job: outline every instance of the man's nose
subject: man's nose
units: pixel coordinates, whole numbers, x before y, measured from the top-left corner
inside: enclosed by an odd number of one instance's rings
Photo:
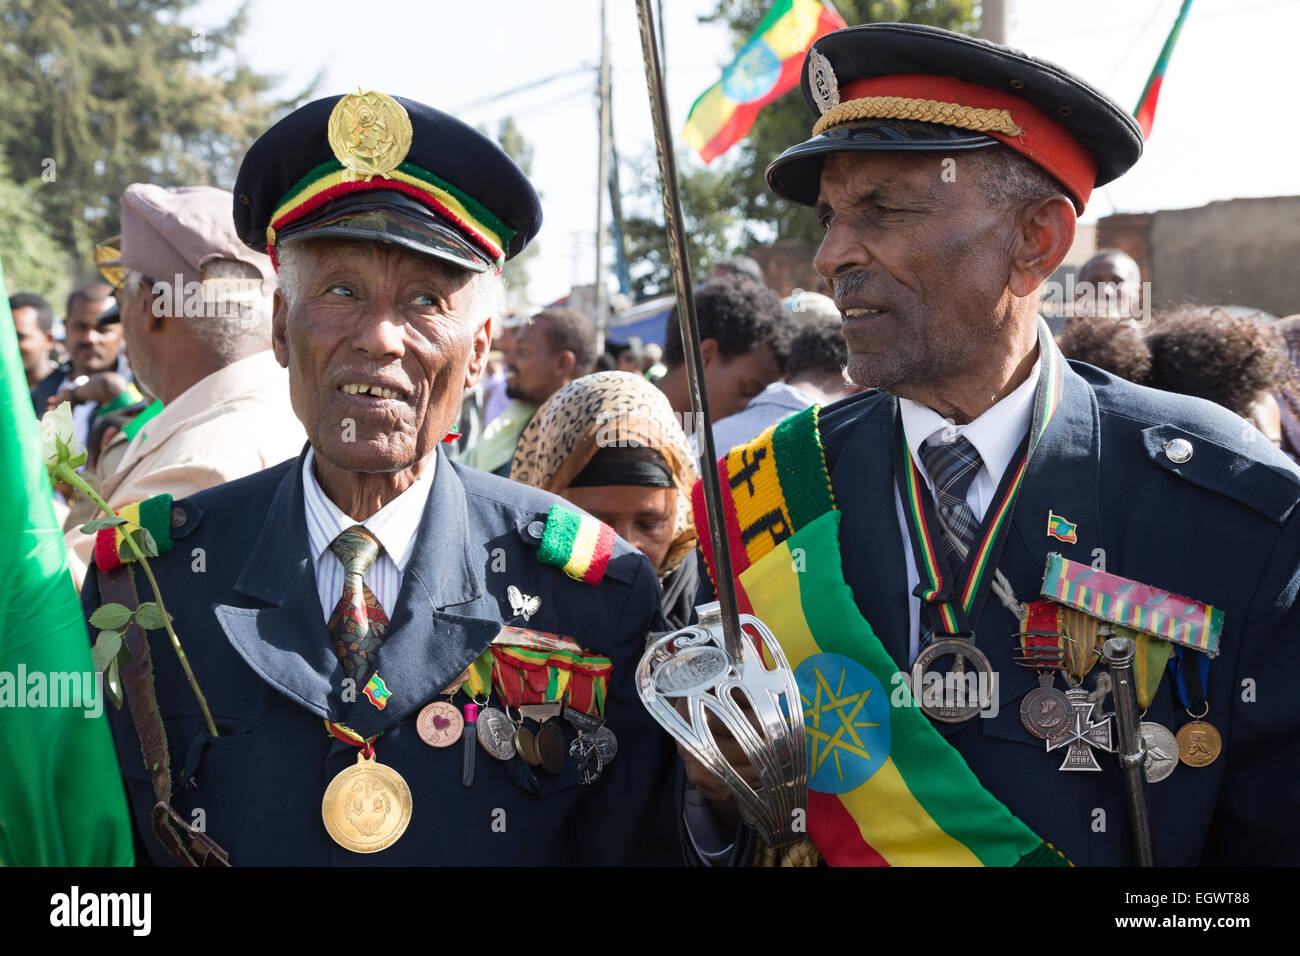
[[[365,317],[358,322],[353,334],[353,348],[365,354],[372,359],[399,357],[404,354],[403,339],[405,320],[398,308],[392,302],[376,302],[366,313]]]
[[[814,268],[830,284],[836,277],[857,269],[866,267],[872,259],[856,230],[852,228],[851,222],[842,219],[839,223],[833,220],[823,237],[814,259]]]

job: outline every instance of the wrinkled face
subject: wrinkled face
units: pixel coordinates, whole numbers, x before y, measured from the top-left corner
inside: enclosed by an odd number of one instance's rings
[[[122,332],[120,322],[101,327],[97,319],[111,304],[106,298],[92,299],[78,298],[73,304],[65,321],[66,343],[74,371],[78,375],[84,374],[88,375],[114,369],[118,359],[118,351],[122,341]]]
[[[964,175],[960,153],[956,159],[956,181],[945,175],[944,157],[936,153],[833,153],[824,164],[817,214],[826,232],[815,259],[815,267],[834,289],[850,354],[847,372],[855,383],[906,395],[976,366],[1001,324],[999,304],[1007,294],[1012,233],[1010,211],[989,204],[971,175]]]
[[[136,384],[148,395],[157,396],[160,385],[158,371],[153,352],[162,350],[149,348],[148,322],[152,311],[154,300],[149,282],[143,278],[137,283],[127,283],[116,293],[121,309],[121,329],[125,349]]]
[[[646,556],[657,570],[661,570],[674,535],[677,494],[676,488],[661,488],[626,485],[599,486],[568,488],[561,493],[564,498],[608,524],[622,537]]]
[[[542,316],[516,330],[509,350],[506,354],[507,396],[513,399],[521,399],[539,405],[569,382],[564,357],[570,353],[553,348],[548,338],[549,320]]]
[[[278,362],[288,368],[293,406],[317,454],[344,470],[367,473],[392,472],[410,468],[433,452],[459,416],[463,389],[477,382],[487,355],[491,322],[475,319],[473,274],[400,247],[379,243],[308,239],[299,253],[296,296],[292,303],[276,292],[272,343]]]
[[[715,422],[744,410],[749,401],[782,375],[772,347],[764,343],[744,354],[728,359],[718,353],[705,363],[704,376],[711,418]]]
[[[37,309],[30,307],[21,307],[13,310],[12,314],[18,339],[18,343],[25,373],[30,378],[43,367],[50,354],[54,340],[52,334],[41,329],[38,320]]]

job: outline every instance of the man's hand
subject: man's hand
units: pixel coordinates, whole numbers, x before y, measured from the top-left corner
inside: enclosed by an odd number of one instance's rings
[[[688,781],[710,801],[720,821],[727,826],[734,827],[740,817],[735,797],[706,766],[693,758],[679,742],[678,750],[684,765]],[[748,759],[742,747],[720,721],[713,715],[706,712],[710,730],[724,759],[737,771],[746,782],[757,790],[760,784],[757,772]],[[676,708],[683,718],[689,720],[686,699],[679,698],[675,703]]]
[[[66,398],[76,404],[89,402],[101,405],[107,404],[119,395],[127,391],[129,386],[128,379],[118,372],[101,372],[90,376],[86,382],[70,390],[70,395]]]

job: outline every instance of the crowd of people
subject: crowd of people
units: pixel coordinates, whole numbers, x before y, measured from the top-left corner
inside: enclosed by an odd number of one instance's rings
[[[1273,860],[1297,839],[1259,820],[1274,748],[1295,746],[1293,707],[1264,683],[1294,666],[1279,658],[1296,593],[1291,524],[1300,476],[1268,443],[1300,455],[1299,315],[1281,321],[1224,305],[1188,305],[1145,320],[1134,315],[1137,263],[1105,249],[1078,273],[1093,297],[1054,338],[1040,315],[1038,293],[1065,256],[1092,188],[1122,173],[1142,152],[1137,125],[1088,84],[1016,52],[930,28],[893,24],[838,31],[817,42],[803,92],[820,119],[811,139],[774,160],[767,179],[780,198],[816,207],[826,231],[814,263],[830,294],[770,287],[752,259],[730,259],[694,291],[702,369],[692,384],[676,307],[657,341],[599,342],[593,316],[568,306],[508,306],[500,270],[540,229],[541,203],[524,174],[481,132],[427,105],[369,90],[306,104],[267,130],[245,155],[233,190],[131,184],[121,198],[122,233],[96,250],[100,277],[68,298],[60,341],[49,303],[25,291],[9,297],[35,415],[69,404],[88,480],[113,510],[161,501],[156,579],[190,654],[183,672],[159,639],[150,664],[157,728],[125,712],[108,714],[141,847],[156,861],[329,864],[384,850],[389,863],[737,863],[761,858],[729,792],[683,749],[684,784],[670,740],[641,706],[633,676],[648,640],[693,623],[720,570],[692,490],[705,470],[720,472],[736,588],[748,607],[765,607],[805,694],[816,805],[799,859],[835,863],[1131,861],[1121,830],[1088,829],[1096,805],[1120,817],[1121,783],[1072,789],[1041,752],[1069,744],[1069,762],[1112,747],[1083,726],[1111,685],[1080,689],[1100,653],[1070,653],[1033,675],[1011,640],[1047,632],[1074,646],[1114,631],[1159,640],[1125,617],[1083,627],[1042,576],[1045,560],[1118,574],[1115,603],[1136,585],[1220,624],[1226,662],[1208,667],[1220,630],[1150,649],[1143,713],[1191,738],[1176,807],[1150,824],[1168,862]],[[998,674],[1004,720],[890,705],[890,677],[944,657]],[[132,569],[111,529],[81,531],[94,508],[60,488],[70,565],[88,614],[115,600]],[[901,119],[860,91],[883,77],[897,96],[970,98],[980,76],[1024,125],[1024,137],[954,132],[942,111]],[[1051,692],[1074,719],[1071,740],[1036,730],[1029,695]],[[816,571],[796,584],[743,576],[788,560],[796,542]],[[1206,722],[1210,699],[1235,752],[1214,769]],[[933,168],[960,134],[962,176],[940,187]],[[900,789],[866,792],[882,758],[894,753]],[[1236,702],[1241,674],[1261,682],[1258,708]],[[1165,515],[1130,508],[1135,487],[1160,500]],[[820,726],[853,700],[852,716],[833,734]],[[496,839],[484,807],[513,815]],[[1205,552],[1225,559],[1221,575],[1193,559]],[[693,383],[707,396],[707,421],[691,405]],[[714,730],[718,746],[742,763],[730,734]],[[274,801],[256,781],[275,767]],[[721,462],[703,460],[706,428]],[[185,823],[201,804],[208,831]]]

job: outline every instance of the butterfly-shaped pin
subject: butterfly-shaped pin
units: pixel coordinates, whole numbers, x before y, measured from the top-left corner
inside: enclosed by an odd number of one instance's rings
[[[507,594],[514,615],[522,616],[526,623],[540,608],[541,600],[539,596],[532,596],[524,595],[514,584],[507,587]]]

